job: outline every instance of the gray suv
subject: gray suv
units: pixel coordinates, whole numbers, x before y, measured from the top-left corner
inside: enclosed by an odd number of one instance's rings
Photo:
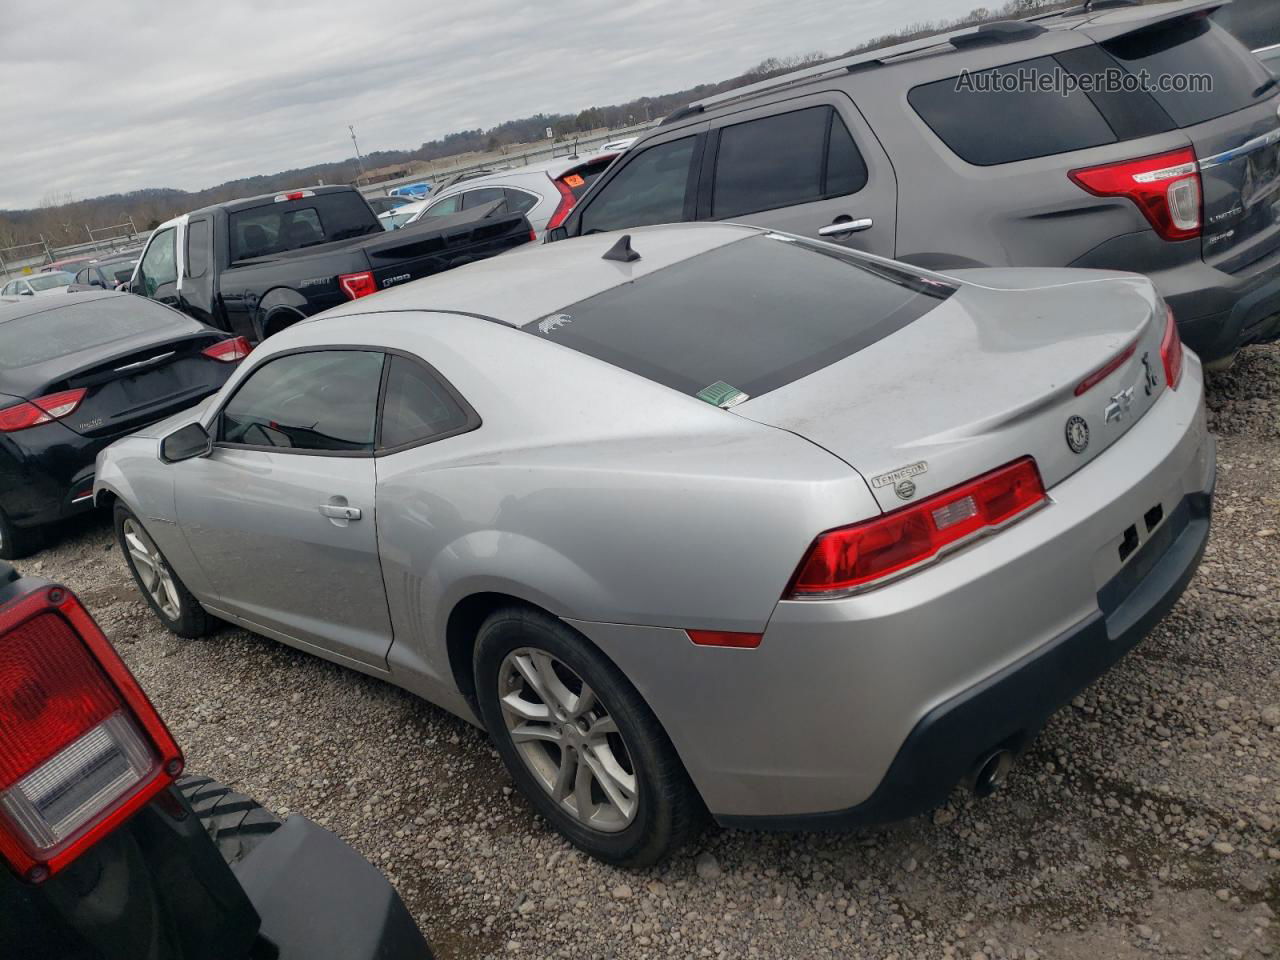
[[[732,220],[813,236],[938,270],[980,266],[1071,266],[1134,271],[1149,275],[1175,312],[1183,339],[1207,361],[1227,361],[1243,344],[1276,338],[1280,328],[1280,87],[1249,50],[1209,16],[1221,2],[1187,2],[1137,6],[1099,0],[1091,6],[1021,21],[998,22],[857,55],[708,98],[674,112],[605,173],[549,239],[678,220]],[[1211,77],[1211,90],[1189,90],[1192,73]]]

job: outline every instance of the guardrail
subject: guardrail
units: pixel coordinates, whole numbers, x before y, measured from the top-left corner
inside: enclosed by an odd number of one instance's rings
[[[138,232],[131,218],[128,222],[101,228],[85,228],[91,240],[82,243],[53,247],[41,236],[38,241],[0,249],[0,277],[5,282],[24,273],[35,271],[48,264],[60,260],[87,255],[108,255],[141,247],[149,236],[151,231]],[[101,237],[97,235],[109,231],[125,231],[113,236]]]

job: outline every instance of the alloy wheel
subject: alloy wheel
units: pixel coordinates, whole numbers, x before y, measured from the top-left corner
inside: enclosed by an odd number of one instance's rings
[[[612,715],[593,690],[567,665],[544,650],[520,647],[506,656],[498,673],[498,701],[510,740],[531,773],[564,811],[589,828],[611,833],[623,830],[633,822],[639,805],[639,784],[634,763]]]
[[[142,586],[164,616],[171,620],[177,620],[181,612],[181,604],[173,578],[160,551],[137,523],[132,518],[124,520],[122,528],[125,542],[133,567]]]

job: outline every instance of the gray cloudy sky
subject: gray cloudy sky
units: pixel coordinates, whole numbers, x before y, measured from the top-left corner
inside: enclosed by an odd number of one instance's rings
[[[10,121],[0,144],[0,208],[32,207],[53,194],[82,198],[146,187],[204,188],[226,180],[351,157],[346,125],[354,122],[362,150],[410,148],[454,130],[481,127],[541,111],[568,112],[726,78],[766,58],[819,50],[833,54],[910,22],[963,15],[979,0],[564,0],[552,4],[515,0],[483,0],[446,4],[388,0],[321,0],[296,6],[271,0],[130,0],[117,6],[82,0],[5,0],[0,33],[0,84]]]

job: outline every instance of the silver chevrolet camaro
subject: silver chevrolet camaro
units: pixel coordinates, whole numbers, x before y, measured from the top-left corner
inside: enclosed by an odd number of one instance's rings
[[[1147,280],[1133,275],[1065,270],[970,270],[944,275],[750,226],[685,224],[594,236],[526,249],[362,299],[270,337],[205,404],[111,445],[97,460],[96,499],[114,507],[119,545],[145,597],[165,625],[182,637],[206,634],[221,619],[395,683],[485,728],[530,803],[582,849],[617,865],[650,864],[674,849],[705,808],[722,824],[754,828],[844,827],[911,815],[943,802],[958,783],[989,791],[1053,713],[1139,641],[1179,596],[1198,564],[1208,532],[1216,458],[1204,418],[1200,361],[1180,345],[1171,314]]]

